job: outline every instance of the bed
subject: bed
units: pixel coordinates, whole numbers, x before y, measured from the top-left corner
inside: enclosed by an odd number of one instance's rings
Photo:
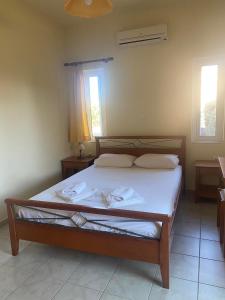
[[[105,153],[131,154],[137,156],[147,153],[154,153],[175,154],[179,156],[179,166],[173,170],[151,170],[137,167],[125,168],[96,168],[92,166],[44,191],[28,200],[16,199],[6,199],[12,251],[12,255],[17,255],[19,250],[19,239],[25,240],[100,254],[154,263],[160,265],[163,287],[169,288],[169,262],[171,230],[179,198],[184,187],[185,163],[185,136],[152,136],[120,137],[96,137],[96,156]],[[98,201],[83,200],[76,204],[67,203],[58,197],[55,192],[66,185],[77,181],[85,181],[92,187],[100,190],[107,186],[107,188],[114,188],[119,184],[131,186],[145,199],[144,203],[131,205],[116,209],[106,208]],[[74,223],[73,216],[78,213],[86,219],[81,227]]]

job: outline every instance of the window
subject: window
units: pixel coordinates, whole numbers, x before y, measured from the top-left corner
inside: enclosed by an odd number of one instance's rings
[[[85,99],[87,107],[89,126],[91,130],[92,137],[97,136],[102,136],[105,132],[104,108],[103,95],[103,69],[93,69],[91,70],[85,70],[84,73],[85,96]]]
[[[222,91],[222,85],[221,83],[223,78],[222,74],[223,68],[222,64],[219,62],[202,62],[195,64],[194,73],[194,84],[193,107],[193,119],[192,138],[194,142],[219,142],[223,141],[224,125],[224,111],[223,104],[224,100],[223,98],[224,94]]]

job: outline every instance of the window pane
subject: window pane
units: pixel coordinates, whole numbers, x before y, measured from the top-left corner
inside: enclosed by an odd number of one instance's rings
[[[90,76],[89,79],[90,92],[91,112],[92,132],[93,136],[98,136],[102,135],[101,122],[101,112],[100,108],[99,83],[99,77],[95,76]]]
[[[201,94],[200,117],[200,136],[216,136],[216,114],[217,98],[218,76],[218,65],[210,65],[208,66],[202,66],[201,69]]]

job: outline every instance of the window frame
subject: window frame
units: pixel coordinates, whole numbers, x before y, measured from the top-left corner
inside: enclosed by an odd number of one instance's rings
[[[192,75],[193,80],[192,87],[193,85],[192,98],[192,133],[191,135],[193,143],[222,143],[224,140],[224,101],[225,97],[224,84],[225,83],[224,78],[225,72],[224,65],[224,59],[218,58],[203,58],[194,60],[193,69],[193,77]],[[200,136],[201,108],[201,73],[202,67],[211,65],[218,65],[218,82],[217,91],[216,114],[216,132],[215,136]]]
[[[85,96],[86,105],[87,105],[89,112],[90,115],[91,113],[91,109],[90,104],[91,106],[90,93],[90,89],[88,89],[88,94],[87,91],[87,86],[89,86],[89,78],[92,77],[97,77],[99,78],[98,82],[99,94],[99,103],[101,128],[102,136],[106,135],[106,125],[105,106],[105,90],[104,85],[105,87],[104,76],[104,69],[100,67],[96,67],[96,68],[85,69],[83,70],[84,76]],[[93,135],[92,126],[91,127],[91,141],[95,141],[95,136]],[[90,117],[89,120],[90,122]]]

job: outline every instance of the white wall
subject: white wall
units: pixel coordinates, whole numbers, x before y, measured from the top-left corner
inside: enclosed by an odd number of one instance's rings
[[[0,221],[6,217],[3,200],[7,197],[28,197],[40,191],[60,179],[60,160],[70,153],[67,141],[67,113],[68,109],[64,95],[64,72],[63,68],[64,56],[64,42],[63,31],[19,0],[1,1],[0,10],[0,129]]]
[[[129,135],[134,134],[181,134],[187,136],[187,153],[188,187],[193,187],[193,160],[198,159],[210,159],[214,156],[225,152],[225,144],[191,144],[192,77],[192,65],[195,58],[225,55],[225,20],[224,16],[225,6],[225,0],[195,0],[185,1],[175,0],[173,1],[164,1],[163,5],[155,4],[152,8],[127,12],[115,13],[108,16],[91,20],[84,20],[67,30],[67,60],[88,59],[109,56],[114,56],[115,60],[108,65],[109,81],[109,87],[107,100],[107,114],[108,134],[118,135],[123,134]],[[121,49],[116,46],[116,32],[123,30],[132,29],[161,23],[168,23],[169,37],[168,42],[150,46]]]

